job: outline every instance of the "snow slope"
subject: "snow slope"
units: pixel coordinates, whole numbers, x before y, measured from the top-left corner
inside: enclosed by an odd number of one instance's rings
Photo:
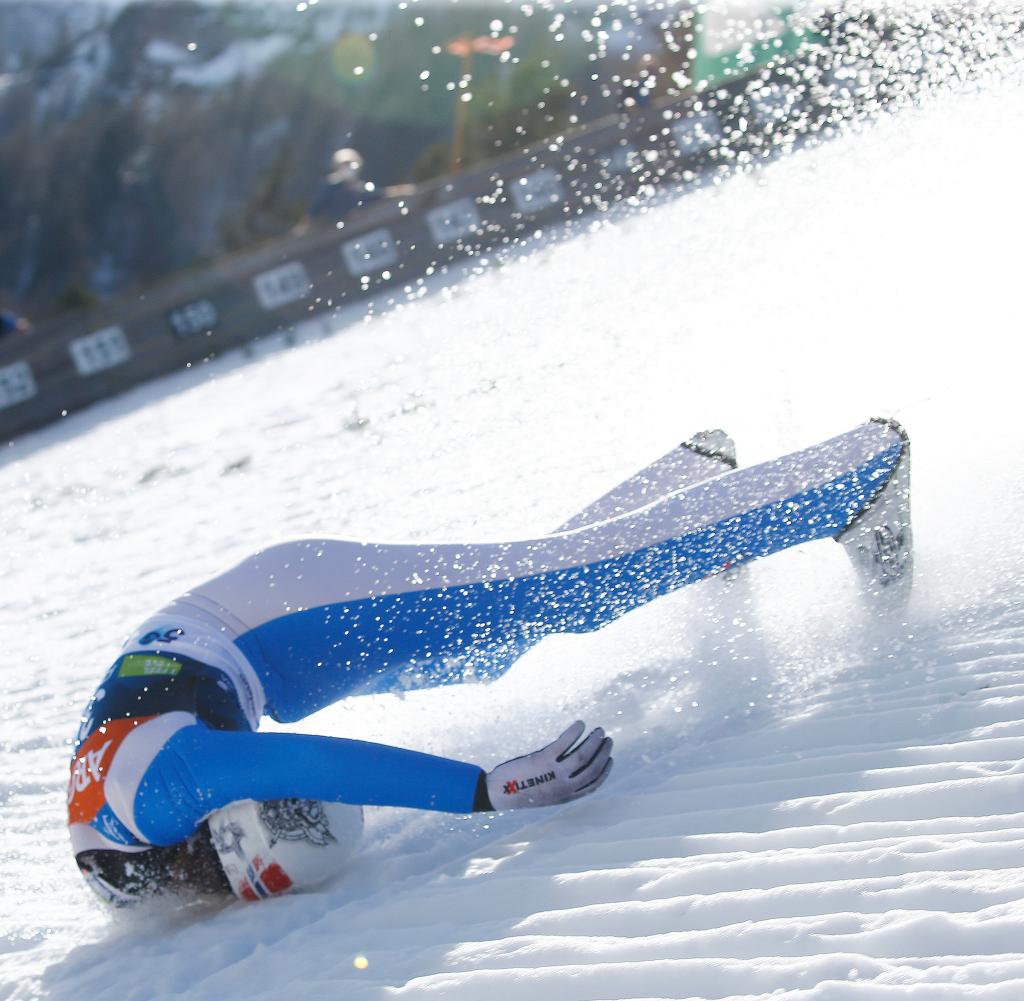
[[[0,470],[0,684],[5,692],[0,750],[0,998],[475,999],[771,998],[806,1001],[1024,998],[1024,624],[1022,443],[1018,424],[1020,164],[1024,86],[1014,79],[951,97],[722,186],[615,219],[364,324],[290,350],[238,356],[166,380],[15,443]],[[535,745],[577,714],[615,734],[617,770],[598,795],[555,811],[469,818],[375,810],[359,866],[323,893],[204,912],[107,913],[87,895],[67,850],[61,811],[68,747],[80,709],[125,633],[149,610],[273,537],[306,534],[407,538],[519,536],[549,528],[696,429],[727,426],[747,464],[817,441],[875,414],[896,416],[912,433],[919,584],[907,613],[880,621],[863,610],[841,549],[827,542],[773,556],[729,582],[711,580],[654,603],[596,635],[548,639],[494,685],[355,700],[308,720],[306,729],[388,741],[488,763]]]

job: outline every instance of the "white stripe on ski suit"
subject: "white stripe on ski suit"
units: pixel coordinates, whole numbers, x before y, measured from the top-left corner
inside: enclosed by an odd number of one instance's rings
[[[414,544],[369,543],[327,539],[305,539],[279,544],[255,554],[232,569],[191,591],[155,618],[173,619],[176,611],[194,615],[200,608],[221,622],[225,639],[289,614],[334,603],[491,581],[515,579],[561,569],[580,567],[639,550],[727,520],[754,509],[812,489],[863,465],[902,442],[899,432],[885,423],[872,422],[805,450],[755,466],[734,470],[658,499],[640,509],[606,521],[565,532],[514,542]]]

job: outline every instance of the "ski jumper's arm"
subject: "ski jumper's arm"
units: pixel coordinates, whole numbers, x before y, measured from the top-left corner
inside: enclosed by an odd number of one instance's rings
[[[546,747],[499,764],[488,773],[471,764],[394,747],[361,741],[301,734],[273,734],[214,730],[200,724],[184,726],[169,738],[142,775],[131,808],[131,827],[151,844],[165,847],[187,838],[210,812],[240,799],[271,800],[295,797],[367,805],[407,807],[461,813],[545,806],[568,802],[595,791],[605,781],[612,767],[612,741],[599,726],[586,735],[583,721],[576,721]]]
[[[487,793],[485,771],[475,765],[395,747],[349,739],[301,734],[218,731],[199,724],[183,728],[167,741],[143,775],[134,799],[134,826],[152,845],[167,846],[187,838],[210,812],[234,801],[245,799],[268,800],[294,797],[368,805],[406,807],[460,813],[492,809]]]

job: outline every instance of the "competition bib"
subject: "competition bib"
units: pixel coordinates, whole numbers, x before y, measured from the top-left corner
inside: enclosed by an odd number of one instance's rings
[[[81,746],[72,761],[67,794],[69,824],[80,823],[91,824],[106,804],[105,781],[112,761],[118,749],[128,735],[137,727],[156,717],[146,716],[111,721],[98,728]]]

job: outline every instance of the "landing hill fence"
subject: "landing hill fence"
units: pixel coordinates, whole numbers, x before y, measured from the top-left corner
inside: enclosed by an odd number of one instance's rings
[[[766,155],[827,117],[829,108],[815,103],[790,64],[684,99],[654,104],[448,178],[424,186],[406,198],[373,203],[348,216],[341,231],[333,227],[275,241],[219,260],[201,273],[181,275],[134,296],[70,314],[28,336],[10,336],[0,343],[0,439],[5,440],[161,375],[207,359],[219,353],[398,285],[399,289],[445,265],[547,226],[598,211],[645,186],[690,179],[733,167],[738,157]]]

